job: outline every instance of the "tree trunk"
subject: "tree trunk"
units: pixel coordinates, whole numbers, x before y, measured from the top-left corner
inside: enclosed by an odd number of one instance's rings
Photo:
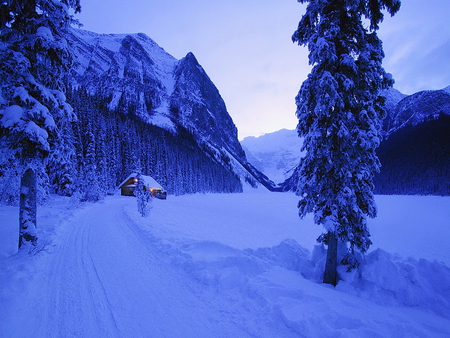
[[[35,246],[37,239],[37,235],[36,231],[37,225],[37,194],[36,173],[31,169],[27,169],[21,178],[20,197],[19,220],[19,241],[18,246],[20,247],[28,242]]]
[[[327,246],[328,244],[326,263],[325,270],[323,278],[323,283],[331,284],[336,286],[337,282],[337,261],[338,245],[338,241],[336,235],[332,232],[327,232]]]

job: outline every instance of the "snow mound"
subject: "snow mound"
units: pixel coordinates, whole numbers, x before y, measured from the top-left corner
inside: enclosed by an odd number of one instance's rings
[[[341,276],[344,280],[339,282],[337,289],[383,305],[407,306],[432,312],[440,316],[450,319],[450,268],[440,262],[423,259],[416,260],[411,258],[406,260],[392,255],[380,249],[378,249],[368,254],[359,273],[348,273],[341,269]]]

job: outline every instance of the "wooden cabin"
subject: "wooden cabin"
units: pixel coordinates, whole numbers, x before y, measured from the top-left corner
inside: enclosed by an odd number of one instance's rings
[[[152,196],[159,199],[167,199],[167,193],[163,187],[154,179],[150,176],[140,175],[140,179],[144,181],[144,188],[149,190]],[[137,185],[138,179],[136,173],[132,173],[118,186],[121,191],[121,195],[126,196],[135,196],[134,191]]]

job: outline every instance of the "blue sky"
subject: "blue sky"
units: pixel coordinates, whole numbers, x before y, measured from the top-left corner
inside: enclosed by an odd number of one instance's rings
[[[295,129],[296,123],[294,99],[309,70],[307,49],[292,43],[291,38],[306,7],[293,0],[232,0],[224,1],[202,0],[130,0],[126,2],[115,0],[82,0],[82,13],[76,16],[84,25],[84,29],[100,33],[145,33],[178,60],[192,51],[219,90],[238,129],[240,139],[250,135],[257,136],[284,128]],[[401,10],[393,17],[386,15],[378,33],[384,44],[385,57],[384,64],[386,71],[392,73],[396,82],[394,87],[406,94],[428,89],[441,89],[450,85],[450,26],[448,19],[450,8],[450,0],[403,0]]]

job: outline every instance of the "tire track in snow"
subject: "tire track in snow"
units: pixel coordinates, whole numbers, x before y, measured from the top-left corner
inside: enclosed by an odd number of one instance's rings
[[[135,200],[117,197],[111,197],[107,202],[86,205],[84,209],[77,211],[75,217],[65,225],[65,231],[59,235],[54,251],[50,256],[47,268],[37,285],[46,285],[35,306],[41,314],[35,315],[34,337],[159,337],[253,337],[243,323],[235,322],[241,315],[242,309],[237,309],[235,314],[223,314],[236,311],[229,306],[224,307],[224,299],[188,280],[185,272],[170,265],[170,258],[163,254],[157,244],[127,217],[123,207],[129,203],[135,206]]]
[[[91,256],[88,245],[92,227],[91,220],[97,209],[95,205],[88,205],[85,209],[81,210],[75,218],[68,226],[65,233],[61,234],[60,242],[52,256],[47,268],[47,275],[49,279],[47,283],[47,304],[44,310],[45,316],[43,323],[39,325],[40,331],[36,333],[41,337],[80,336],[114,336],[118,331],[113,314],[110,309],[109,301],[95,269],[95,263]]]

